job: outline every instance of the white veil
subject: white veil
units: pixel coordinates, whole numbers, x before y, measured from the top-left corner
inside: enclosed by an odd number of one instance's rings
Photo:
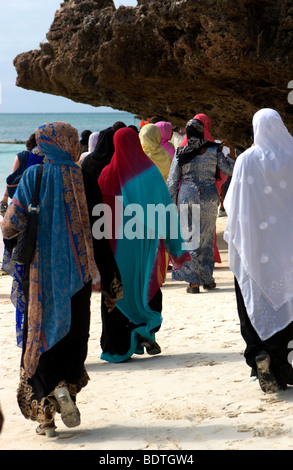
[[[293,138],[288,131],[278,113],[271,109],[262,109],[253,116],[254,145],[237,158],[232,178],[224,203],[228,217],[224,237],[229,246],[229,264],[237,279],[240,286],[248,314],[252,323],[262,340],[265,340],[288,325],[293,319]]]

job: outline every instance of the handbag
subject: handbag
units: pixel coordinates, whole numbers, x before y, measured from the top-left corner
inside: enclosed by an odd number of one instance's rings
[[[37,170],[36,183],[33,195],[31,201],[31,203],[28,208],[28,213],[27,222],[25,227],[17,237],[16,245],[13,248],[11,256],[11,260],[20,263],[29,264],[32,258],[36,243],[37,236],[38,220],[38,214],[40,209],[39,204],[39,195],[41,184],[43,170],[43,166],[44,165],[40,164]]]

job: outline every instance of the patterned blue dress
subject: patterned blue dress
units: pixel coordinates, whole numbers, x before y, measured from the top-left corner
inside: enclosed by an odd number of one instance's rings
[[[232,175],[234,164],[235,162],[229,157],[225,156],[219,148],[215,146],[207,149],[205,153],[195,156],[189,163],[179,166],[176,154],[173,159],[167,183],[173,202],[177,205],[183,236],[189,248],[191,259],[185,263],[179,270],[173,270],[172,275],[173,280],[185,281],[191,283],[202,285],[211,284],[214,282],[213,274],[214,266],[214,237],[217,214],[217,210],[219,203],[219,197],[215,183],[216,179],[216,169],[227,175]],[[182,217],[185,212],[182,208],[187,208],[188,204],[187,216]],[[193,243],[198,237],[198,244]]]

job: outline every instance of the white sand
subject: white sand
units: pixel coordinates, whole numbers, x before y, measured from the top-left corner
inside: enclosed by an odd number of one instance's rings
[[[222,265],[216,265],[215,276],[218,288],[210,292],[203,291],[197,295],[186,294],[185,283],[172,282],[169,275],[166,283],[163,287],[163,323],[157,339],[162,348],[162,354],[157,356],[136,356],[124,364],[109,364],[100,360],[99,340],[101,329],[99,309],[100,294],[94,294],[92,304],[92,320],[87,367],[91,380],[88,386],[78,395],[78,405],[83,419],[79,428],[67,429],[57,415],[57,436],[52,439],[35,435],[36,424],[23,418],[16,403],[16,390],[18,382],[20,351],[15,344],[14,310],[9,299],[11,280],[7,275],[0,278],[1,328],[1,373],[0,402],[6,419],[0,438],[0,450],[153,450],[159,451],[176,450],[284,450],[293,448],[293,389],[267,396],[260,390],[258,382],[250,379],[250,371],[243,358],[244,344],[239,331],[239,322],[236,309],[232,274],[227,265],[227,248],[221,237],[226,219],[221,217],[218,221],[218,241],[222,258]]]

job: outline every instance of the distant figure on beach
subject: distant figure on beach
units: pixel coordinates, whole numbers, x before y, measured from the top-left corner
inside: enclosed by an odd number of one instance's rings
[[[84,152],[86,152],[88,148],[89,138],[92,133],[93,132],[89,130],[85,130],[81,132],[80,147],[80,155]]]
[[[100,132],[99,131],[97,132],[93,132],[89,137],[88,143],[88,147],[87,151],[84,152],[80,155],[79,162],[81,165],[85,157],[94,151],[97,143]]]
[[[173,127],[173,131],[171,140],[171,144],[172,144],[175,150],[180,146],[181,146],[183,140],[185,136],[185,127],[184,129],[181,127],[176,125],[174,126]]]
[[[169,174],[172,158],[170,154],[161,144],[161,133],[158,126],[155,124],[152,123],[144,125],[140,131],[139,136],[142,148],[145,153],[150,159],[159,169],[166,183]]]
[[[164,117],[163,116],[155,115],[150,118],[149,119],[147,123],[150,124],[155,124],[160,121],[165,121]]]
[[[18,153],[15,158],[12,169],[11,175],[8,176],[6,181],[7,185],[4,194],[0,203],[0,211],[2,216],[4,216],[8,206],[8,199],[13,197],[13,195],[16,189],[20,179],[25,169],[26,169],[28,160],[30,153],[36,145],[35,134],[32,134],[26,142],[26,148],[28,149]]]
[[[112,126],[112,128],[114,132],[114,133],[121,128],[126,127],[126,124],[124,122],[120,121],[116,121]]]
[[[139,134],[139,128],[138,130],[137,126],[133,125],[129,125],[128,128],[130,128],[134,130]]]
[[[179,269],[172,272],[172,279],[188,282],[187,293],[200,293],[200,286],[208,290],[214,289],[216,285],[213,275],[214,265],[214,237],[219,197],[216,186],[216,177],[217,169],[228,175],[232,174],[235,161],[224,155],[219,144],[205,139],[204,134],[204,125],[200,120],[192,119],[186,125],[187,144],[177,149],[173,159],[167,184],[174,203],[180,208],[188,205],[188,217],[183,218],[179,209],[180,221],[186,235],[185,240],[190,252],[191,260],[187,262]],[[197,206],[200,212],[194,211]],[[196,245],[195,238],[199,239]],[[188,245],[191,238],[192,243]]]
[[[26,169],[34,165],[39,164],[44,164],[46,160],[44,153],[39,150],[38,146],[37,146],[33,148],[29,155],[26,167]]]
[[[293,249],[292,235],[293,231],[292,203],[293,197],[293,139],[276,110],[266,108],[258,111],[253,117],[254,144],[237,158],[231,182],[224,201],[224,206],[228,216],[224,237],[228,244],[230,268],[235,276],[235,286],[241,333],[246,345],[244,356],[254,375],[258,377],[261,389],[266,393],[272,393],[293,384],[292,364],[293,338]]]
[[[155,337],[161,326],[162,297],[161,286],[164,280],[166,269],[165,249],[169,252],[174,267],[179,268],[189,256],[181,236],[177,213],[164,180],[155,164],[147,157],[142,148],[137,132],[129,128],[117,130],[114,136],[115,151],[110,164],[104,168],[98,181],[103,197],[104,203],[111,209],[106,226],[110,238],[110,242],[123,282],[123,298],[117,302],[116,306],[110,314],[102,307],[102,332],[101,343],[103,360],[116,363],[125,361],[135,354],[143,354],[144,350],[151,355],[159,354],[161,349]],[[166,224],[165,233],[148,214],[148,208],[159,204],[165,208],[170,207],[171,224]],[[172,237],[170,225],[177,230],[177,237]]]
[[[19,279],[23,278],[24,269],[24,265],[15,261],[15,265],[13,267],[13,272],[8,272],[13,278],[11,292],[11,298],[16,310],[16,330],[18,342],[20,337],[22,336],[23,317],[26,306],[22,293],[22,287],[20,286]],[[8,188],[8,192],[12,200],[20,180],[25,170],[34,165],[39,164],[44,164],[46,160],[45,156],[39,149],[36,144],[35,137],[34,133],[32,142],[36,146],[26,155],[22,155],[20,158],[21,163],[16,172],[11,175],[15,184]],[[9,255],[4,244],[3,249],[3,266],[7,266],[6,259]],[[8,182],[9,178],[7,178]]]
[[[88,154],[82,162],[82,166],[83,172],[86,172],[90,177],[94,178],[96,182],[104,167],[109,164],[112,158],[114,151],[114,146],[113,141],[114,135],[117,130],[127,126],[122,122],[117,121],[111,126],[107,128],[102,130],[99,134],[97,142],[95,147],[90,154]]]
[[[175,150],[173,145],[170,142],[172,138],[173,131],[173,127],[171,123],[166,121],[160,121],[156,123],[156,124],[160,131],[161,135],[161,140],[160,145],[170,154],[173,159],[175,151]]]
[[[73,427],[80,424],[80,413],[76,405],[77,394],[87,385],[88,377],[84,364],[86,359],[90,320],[90,301],[93,284],[97,290],[102,287],[109,309],[113,308],[117,299],[121,296],[111,288],[112,283],[117,280],[116,264],[112,254],[104,259],[104,245],[107,240],[100,240],[101,257],[94,255],[93,242],[81,168],[75,163],[79,157],[79,143],[77,130],[65,122],[55,122],[42,125],[36,132],[36,139],[39,150],[45,154],[48,161],[44,164],[40,192],[37,241],[31,262],[25,265],[23,278],[19,280],[26,303],[22,327],[22,338],[21,377],[18,389],[17,398],[20,409],[25,418],[40,422],[35,432],[42,435],[54,436],[56,413],[61,413],[61,418],[66,426]],[[25,229],[28,212],[40,165],[34,165],[25,171],[6,213],[1,226],[4,239],[10,248],[19,233]],[[108,277],[100,279],[105,268]],[[9,258],[2,269],[9,269]],[[100,271],[96,263],[100,259]]]

